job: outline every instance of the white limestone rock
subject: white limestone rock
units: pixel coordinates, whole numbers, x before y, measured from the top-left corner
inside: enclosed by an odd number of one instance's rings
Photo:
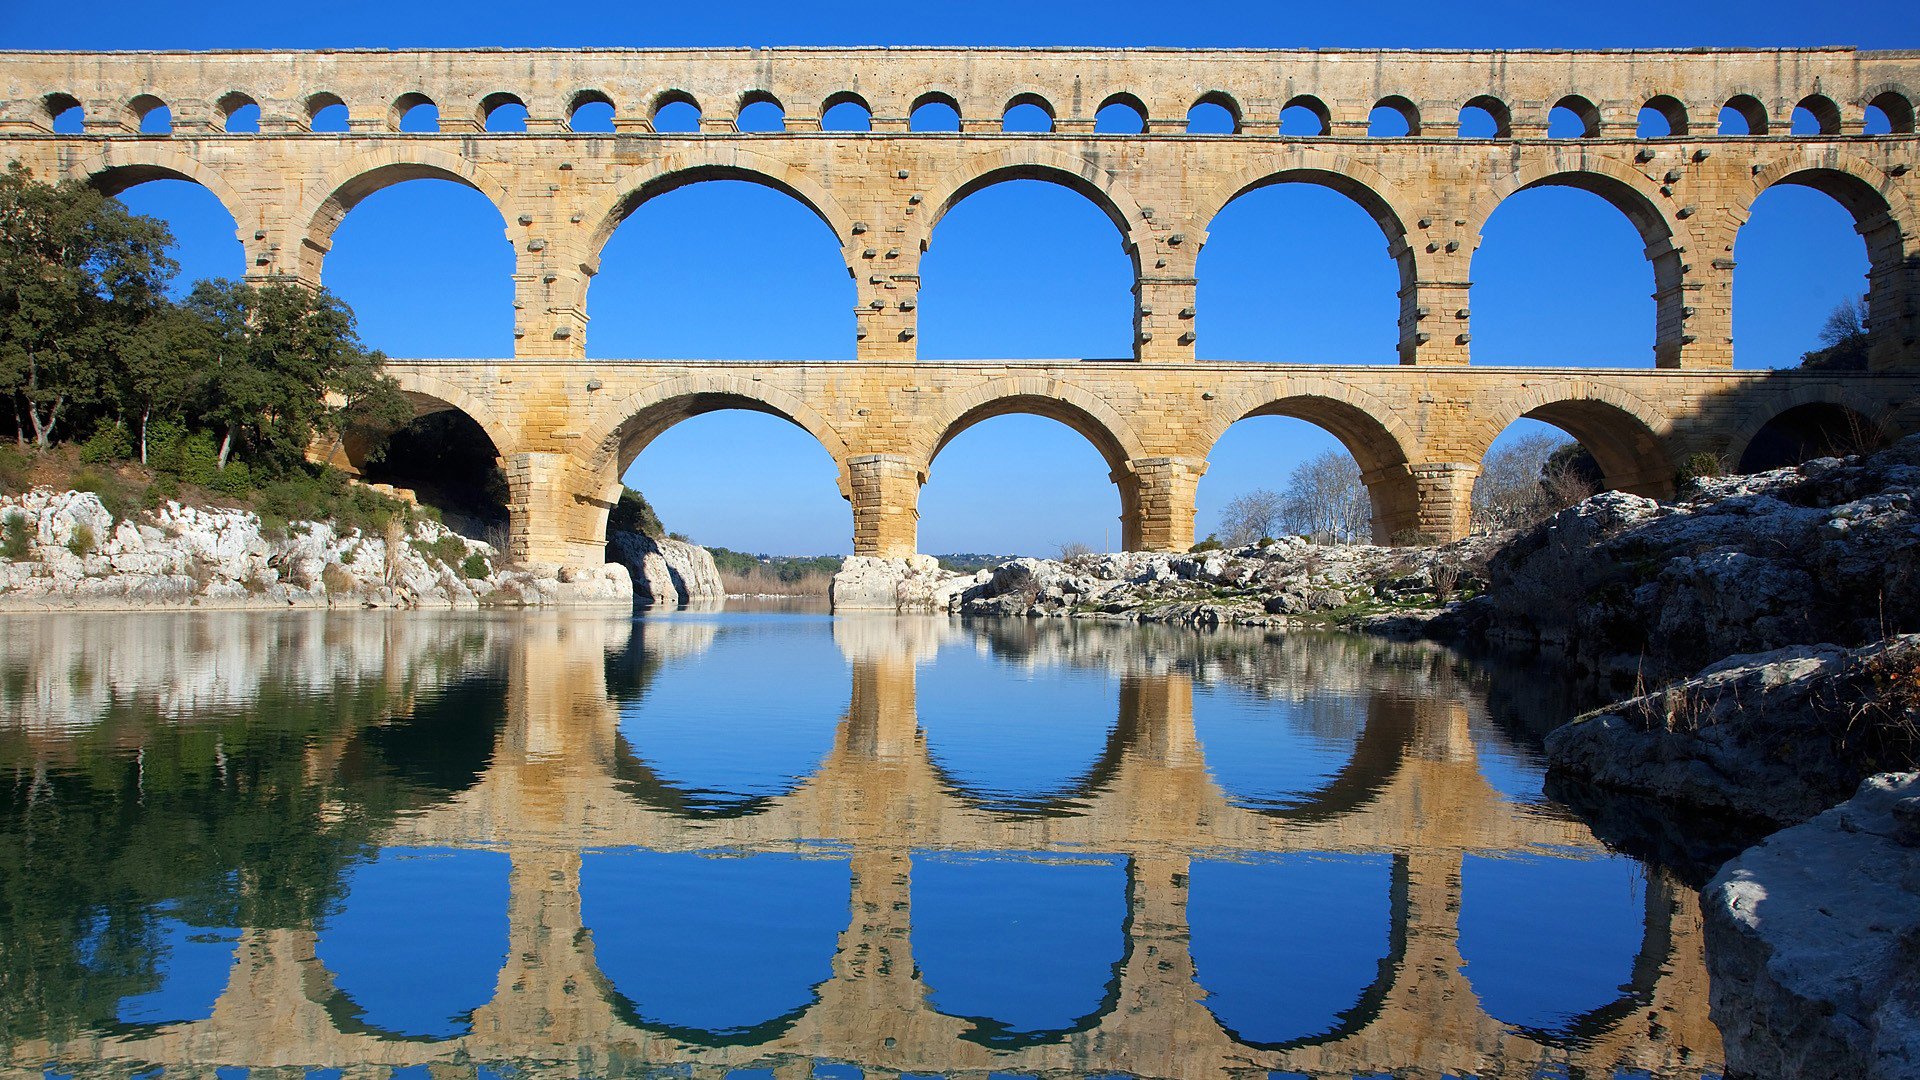
[[[934,557],[917,554],[903,558],[883,558],[857,555],[848,557],[833,578],[830,588],[830,599],[834,611],[945,612],[961,590],[974,583],[974,575],[956,573],[942,569]]]

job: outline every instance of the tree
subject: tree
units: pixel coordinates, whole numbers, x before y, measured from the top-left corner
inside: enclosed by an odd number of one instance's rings
[[[208,335],[207,391],[201,420],[219,436],[218,465],[223,471],[234,452],[241,449],[273,470],[286,470],[300,461],[316,435],[339,435],[349,424],[376,431],[390,431],[411,419],[412,410],[392,379],[379,371],[385,357],[359,343],[351,311],[330,293],[290,284],[253,285],[219,280],[198,283],[185,303],[187,311],[205,321]]]
[[[1868,364],[1867,309],[1859,299],[1849,299],[1837,305],[1829,312],[1817,336],[1822,347],[1802,354],[1801,367],[1824,370],[1867,370]]]
[[[61,424],[73,411],[111,399],[117,354],[165,303],[164,290],[178,266],[167,253],[173,240],[164,222],[131,214],[122,205],[81,183],[40,184],[16,161],[0,177],[0,385],[14,397],[18,440],[24,444],[29,426],[36,446],[50,446]]]
[[[165,306],[148,319],[139,333],[128,335],[118,351],[117,372],[111,392],[120,417],[134,427],[140,463],[148,464],[148,435],[153,422],[184,422],[206,395],[212,338],[206,321],[175,305]]]
[[[1370,532],[1371,502],[1357,463],[1351,455],[1339,450],[1331,450],[1303,462],[1290,474],[1288,487],[1283,494],[1280,520],[1288,530],[1298,534],[1335,543],[1351,543]]]
[[[1488,453],[1471,494],[1473,528],[1482,532],[1528,527],[1593,494],[1600,486],[1600,472],[1590,454],[1576,441],[1543,432],[1525,436]]]
[[[1283,496],[1268,489],[1258,489],[1236,496],[1222,511],[1218,533],[1228,546],[1239,547],[1254,543],[1279,531],[1285,503]]]

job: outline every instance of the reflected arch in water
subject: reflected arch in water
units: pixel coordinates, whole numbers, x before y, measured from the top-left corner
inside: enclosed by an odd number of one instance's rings
[[[1376,690],[1359,697],[1346,693],[1321,693],[1292,703],[1261,699],[1223,689],[1211,688],[1195,692],[1194,725],[1210,774],[1230,803],[1258,813],[1303,823],[1331,820],[1368,805],[1397,773],[1416,733],[1415,702]],[[1287,737],[1276,745],[1274,727],[1285,727]]]
[[[472,677],[456,683],[418,705],[410,714],[364,728],[350,743],[341,761],[341,773],[357,780],[392,779],[417,792],[426,801],[438,801],[471,788],[491,766],[498,736],[507,722],[505,684],[499,678]]]
[[[625,849],[587,854],[581,865],[582,922],[590,935],[602,991],[627,1023],[697,1045],[754,1044],[778,1037],[819,1000],[821,986],[831,978],[840,932],[846,928],[852,879],[849,861],[772,852],[736,857]]]
[[[1403,965],[1408,919],[1408,871],[1404,856],[1308,854],[1241,862],[1197,860],[1191,865],[1187,906],[1196,983],[1207,1009],[1232,1039],[1259,1049],[1282,1049],[1328,1042],[1363,1029],[1376,1018]]]
[[[471,1033],[473,1013],[493,999],[508,950],[508,855],[490,850],[386,849],[347,872],[343,897],[316,924],[315,956],[333,978],[334,993],[325,1002],[340,1028],[411,1040],[441,1040]]]
[[[241,932],[231,927],[206,927],[190,923],[168,912],[156,920],[150,931],[165,961],[158,969],[159,984],[146,991],[121,998],[116,1007],[116,1020],[126,1024],[153,1025],[204,1020],[212,1015],[217,1000],[226,987]]]
[[[1121,977],[1129,961],[1128,904],[1133,868],[1125,857],[1053,855],[1046,858],[923,853],[916,856],[913,871],[912,950],[933,1010],[971,1023],[962,1037],[1001,1050],[1056,1041],[1093,1028],[1119,1003]]]

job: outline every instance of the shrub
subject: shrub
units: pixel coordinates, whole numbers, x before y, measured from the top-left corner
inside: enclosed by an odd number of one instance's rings
[[[1389,545],[1397,547],[1424,547],[1433,546],[1438,543],[1438,538],[1432,534],[1415,528],[1407,528],[1395,532],[1389,539]]]
[[[0,490],[7,494],[22,494],[31,487],[32,457],[26,452],[14,446],[0,444]]]
[[[67,543],[67,548],[73,555],[84,558],[95,550],[96,544],[96,539],[91,527],[84,523],[77,523],[74,527]]]
[[[1684,485],[1696,479],[1726,476],[1730,471],[1727,460],[1723,455],[1711,452],[1697,452],[1688,456],[1683,463],[1676,478],[1678,484]]]
[[[462,577],[470,580],[486,578],[490,575],[491,569],[485,557],[477,550],[467,555],[461,563],[459,568]]]
[[[1204,539],[1194,544],[1190,549],[1190,553],[1222,550],[1224,545],[1216,536],[1210,535]]]
[[[447,534],[432,542],[416,540],[409,541],[410,546],[425,559],[441,563],[450,568],[459,566],[468,551],[465,542],[455,535]]]
[[[321,581],[328,594],[343,595],[350,595],[356,590],[357,582],[353,575],[339,564],[329,563],[322,570]]]
[[[141,501],[136,499],[130,484],[115,474],[98,472],[90,468],[83,468],[72,476],[71,483],[72,490],[94,494],[111,515],[117,520],[127,517]]]
[[[79,455],[82,462],[90,464],[106,464],[126,460],[132,456],[133,448],[131,439],[125,428],[118,424],[102,424],[80,447]]]
[[[34,528],[25,515],[18,513],[9,513],[0,527],[0,554],[11,560],[20,561],[31,558]]]

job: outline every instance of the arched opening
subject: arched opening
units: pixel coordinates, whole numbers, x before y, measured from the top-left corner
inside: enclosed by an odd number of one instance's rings
[[[1280,134],[1290,137],[1304,137],[1323,136],[1330,132],[1331,119],[1328,107],[1318,98],[1307,94],[1291,98],[1283,107],[1280,114]]]
[[[1458,133],[1461,138],[1511,138],[1511,112],[1504,102],[1491,96],[1483,95],[1472,99],[1463,106],[1460,112]]]
[[[260,132],[261,109],[257,101],[245,94],[237,91],[226,94],[217,102],[216,107],[223,120],[223,130],[229,133],[256,133]]]
[[[1253,410],[1225,430],[1208,455],[1208,468],[1196,491],[1196,535],[1234,548],[1270,537],[1301,536],[1320,543],[1409,542],[1418,525],[1418,498],[1404,453],[1384,425],[1353,405],[1324,398],[1294,397],[1275,401]]]
[[[1812,402],[1788,408],[1771,418],[1755,432],[1741,451],[1737,464],[1738,472],[1751,473],[1797,465],[1816,458],[1868,453],[1886,446],[1888,438],[1882,426],[1873,419],[1845,405],[1832,402]]]
[[[870,105],[862,96],[850,91],[840,91],[825,100],[821,120],[821,130],[826,131],[853,132],[870,132],[872,128],[872,114]]]
[[[909,130],[913,132],[958,132],[961,128],[961,116],[957,100],[941,92],[929,92],[915,99],[909,117]]]
[[[520,98],[510,93],[498,92],[485,96],[480,103],[480,117],[483,131],[499,133],[524,133],[527,129],[528,109]]]
[[[775,96],[763,91],[753,91],[743,97],[735,119],[735,130],[744,133],[777,133],[786,131],[784,108]]]
[[[417,503],[437,509],[448,528],[469,538],[487,542],[503,553],[507,550],[509,488],[496,445],[484,428],[466,412],[422,395],[411,395],[418,413],[412,421],[385,436],[382,447],[359,464],[363,480],[410,491]]]
[[[1130,867],[1122,857],[1052,854],[1042,858],[982,858],[928,853],[916,856],[912,870],[912,956],[927,987],[928,1005],[939,1013],[971,1022],[962,1037],[991,1047],[1009,1049],[1058,1041],[1091,1028],[1118,1005],[1118,983],[1126,956]]]
[[[1257,682],[1250,686],[1214,680],[1193,690],[1193,731],[1205,753],[1208,777],[1229,804],[1258,814],[1301,822],[1325,821],[1370,803],[1404,765],[1414,734],[1414,711],[1399,693],[1377,683],[1370,675],[1354,671],[1350,678],[1336,677],[1337,688],[1275,691]],[[1330,653],[1319,658],[1316,670],[1330,674],[1345,658]]]
[[[396,357],[504,357],[513,355],[513,276],[516,258],[500,212],[485,195],[457,179],[420,166],[399,166],[363,177],[340,194],[337,225],[330,229],[319,222],[318,237],[326,246],[322,283],[353,309],[363,342]]]
[[[1866,107],[1864,133],[1869,135],[1884,134],[1912,134],[1915,130],[1915,110],[1913,102],[1901,94],[1889,91],[1876,95]]]
[[[1036,94],[1022,94],[1011,100],[1004,111],[1002,121],[1002,131],[1009,133],[1046,133],[1052,131],[1055,117],[1050,103]]]
[[[141,95],[134,98],[129,104],[129,108],[137,120],[138,130],[143,134],[165,135],[172,132],[173,127],[170,107],[157,97],[150,95]]]
[[[702,113],[697,101],[687,92],[676,90],[670,90],[656,97],[650,116],[652,130],[657,133],[697,133],[700,128]]]
[[[1638,205],[1635,192],[1621,190],[1596,174],[1572,173],[1558,176],[1506,196],[1486,221],[1471,263],[1474,361],[1480,363],[1567,366],[1641,366],[1656,342],[1656,303],[1653,296],[1664,272],[1677,276],[1677,259],[1670,254],[1649,273],[1647,249],[1666,228],[1652,208]]]
[[[1108,97],[1100,106],[1095,115],[1095,133],[1106,134],[1140,134],[1146,132],[1147,120],[1146,106],[1134,95],[1121,93]]]
[[[1741,94],[1729,99],[1719,113],[1718,134],[1724,136],[1762,136],[1768,134],[1768,121],[1766,107],[1753,95]]]
[[[1200,358],[1323,363],[1391,363],[1398,339],[1399,293],[1411,275],[1411,252],[1403,250],[1400,266],[1390,254],[1401,229],[1382,200],[1361,184],[1335,173],[1286,172],[1233,198],[1206,226],[1208,237],[1197,261],[1196,350]]]
[[[1671,497],[1676,470],[1656,435],[1640,419],[1614,405],[1591,399],[1569,399],[1541,405],[1515,420],[1494,439],[1482,459],[1471,497],[1471,528],[1479,532],[1528,527],[1602,490],[1622,490],[1649,497]]]
[[[577,133],[610,133],[614,131],[615,106],[610,97],[602,91],[589,89],[576,92],[568,105],[568,129]]]
[[[1234,134],[1240,130],[1241,114],[1237,103],[1230,96],[1220,92],[1210,92],[1197,100],[1188,110],[1186,130],[1188,134]]]
[[[1420,118],[1417,106],[1407,98],[1395,95],[1383,99],[1374,106],[1369,115],[1368,136],[1373,137],[1410,137],[1420,135]]]
[[[1644,139],[1684,136],[1688,133],[1687,113],[1682,102],[1670,95],[1659,95],[1650,99],[1640,110],[1637,123],[1636,137]]]
[[[1754,201],[1735,238],[1732,312],[1735,365],[1747,368],[1786,368],[1811,360],[1824,367],[1865,368],[1867,360],[1866,304],[1862,302],[1870,285],[1869,247],[1863,243],[1855,222],[1873,216],[1877,193],[1857,192],[1863,202],[1849,208],[1835,193],[1846,194],[1849,186],[1815,180],[1810,183],[1782,182],[1768,188]]]
[[[508,950],[509,856],[495,851],[386,848],[347,871],[343,899],[317,922],[316,955],[358,1022],[378,1032],[414,1039],[441,1040],[470,1033],[473,1013],[492,999]]]
[[[438,105],[421,93],[409,93],[397,98],[390,112],[389,123],[390,130],[414,133],[437,133],[440,129]]]
[[[52,131],[57,134],[83,134],[85,130],[85,118],[84,109],[79,101],[70,95],[62,93],[47,94],[43,101]]]
[[[172,253],[180,267],[169,290],[175,299],[183,298],[197,281],[219,278],[238,279],[243,276],[247,263],[233,216],[213,192],[193,180],[156,170],[131,167],[94,177],[93,184],[118,198],[131,212],[165,220],[175,242]]]
[[[1609,854],[1572,857],[1531,855],[1491,857],[1467,855],[1462,865],[1458,944],[1472,988],[1489,1016],[1543,1039],[1563,1038],[1583,1031],[1587,1018],[1613,1011],[1625,988],[1641,981],[1640,958],[1648,930],[1646,869],[1629,857]],[[1540,904],[1539,896],[1555,896],[1556,903]]]
[[[1549,112],[1547,134],[1548,138],[1596,138],[1600,132],[1600,116],[1598,108],[1585,97],[1578,95],[1569,95],[1559,100]]]
[[[847,924],[852,878],[848,860],[770,851],[723,859],[696,852],[661,852],[624,848],[583,855],[580,868],[581,918],[592,934],[593,955],[617,1014],[629,1024],[698,1046],[753,1045],[778,1037],[819,1000],[819,987],[832,977],[835,949]]]
[[[920,355],[923,359],[1040,358],[1116,358],[1132,356],[1134,263],[1127,250],[1114,242],[1120,225],[1110,201],[1076,174],[1014,168],[983,176],[960,188],[939,211],[920,267],[919,320]]]
[[[809,203],[753,174],[713,172],[675,175],[635,194],[623,221],[599,253],[599,270],[588,289],[589,356],[697,359],[852,359],[854,350],[856,290],[837,239]]]
[[[1398,972],[1406,935],[1405,868],[1395,856],[1313,853],[1244,860],[1195,860],[1190,867],[1187,910],[1197,996],[1231,1039],[1243,1045],[1271,1048],[1293,1047],[1329,1041],[1363,1027],[1377,1015],[1390,978]],[[1294,977],[1274,978],[1281,971],[1294,973]]]
[[[1831,98],[1815,93],[1804,98],[1795,106],[1791,122],[1791,133],[1797,135],[1838,135],[1841,130],[1841,116],[1839,108]]]
[[[1062,401],[1016,397],[993,402],[956,421],[938,446],[919,500],[919,550],[934,555],[960,554],[1058,556],[1065,550],[1116,551],[1124,546],[1125,495],[1117,486],[1126,458],[1117,440],[1094,419]]]
[[[319,133],[344,133],[350,130],[348,107],[341,98],[332,93],[322,92],[310,96],[305,103],[309,131]]]
[[[121,997],[115,1006],[114,1019],[125,1025],[156,1025],[201,1021],[210,1018],[231,974],[241,932],[237,927],[204,925],[204,914],[192,913],[193,923],[181,918],[183,904],[167,904],[147,916],[152,920],[150,934],[166,962],[158,973],[158,984],[142,993]],[[98,949],[103,942],[87,942]]]

